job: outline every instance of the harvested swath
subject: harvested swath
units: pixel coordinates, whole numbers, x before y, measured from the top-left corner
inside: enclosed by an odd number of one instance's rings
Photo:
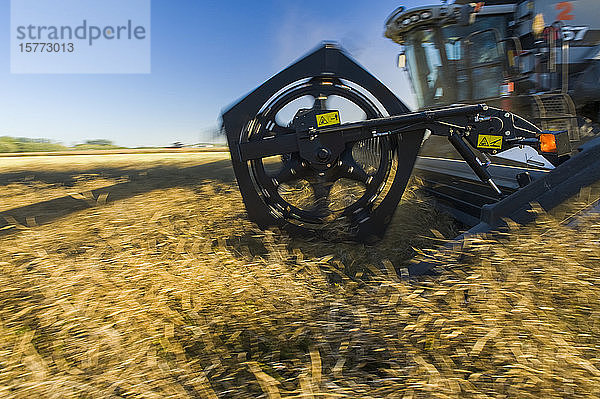
[[[400,279],[395,269],[415,249],[431,245],[437,238],[453,234],[451,222],[430,210],[428,202],[412,191],[408,193],[384,242],[368,248],[354,243],[293,240],[280,231],[262,232],[246,221],[235,185],[206,181],[191,185],[154,189],[140,195],[73,214],[50,224],[22,230],[3,238],[0,255],[0,396],[7,397],[348,397],[587,397],[600,394],[599,319],[600,219],[591,216],[573,229],[562,226],[549,215],[528,228],[513,228],[510,235],[493,240],[482,238],[470,240],[461,257],[449,255],[441,260],[441,275],[419,280]]]

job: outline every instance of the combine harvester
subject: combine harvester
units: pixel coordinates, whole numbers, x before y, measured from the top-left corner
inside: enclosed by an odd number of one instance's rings
[[[250,219],[263,228],[278,226],[295,233],[338,231],[368,243],[382,238],[415,168],[439,204],[475,233],[501,228],[505,217],[524,224],[536,215],[530,211],[533,201],[550,210],[600,179],[600,140],[592,137],[600,110],[600,33],[595,0],[572,1],[530,0],[430,6],[411,10],[397,9],[386,23],[386,36],[404,46],[398,61],[407,68],[420,109],[413,113],[387,88],[335,45],[326,44],[283,70],[224,112],[222,117],[237,181]],[[462,160],[417,157],[425,138],[429,136],[439,144],[453,147]],[[495,164],[502,158],[512,158],[511,166]],[[521,165],[513,161],[526,154]]]

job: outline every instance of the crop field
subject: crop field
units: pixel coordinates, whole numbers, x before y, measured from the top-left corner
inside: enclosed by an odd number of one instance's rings
[[[533,226],[511,228],[510,235],[469,239],[461,249],[436,255],[439,274],[426,277],[407,279],[405,266],[414,253],[427,257],[428,249],[445,242],[459,232],[450,218],[432,209],[429,199],[420,194],[417,180],[406,193],[385,239],[372,247],[336,239],[322,241],[294,238],[278,230],[261,231],[247,220],[226,152],[199,153],[83,155],[0,158],[0,398],[286,398],[464,398],[600,397],[600,217],[591,216],[568,228],[561,224],[562,215],[542,215]],[[587,191],[567,204],[574,209],[590,199]]]

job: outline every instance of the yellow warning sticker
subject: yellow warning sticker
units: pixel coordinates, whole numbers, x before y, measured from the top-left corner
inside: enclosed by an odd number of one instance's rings
[[[478,141],[477,148],[496,149],[501,149],[502,147],[503,138],[502,136],[490,135],[479,135],[478,137]]]
[[[340,124],[340,119],[338,110],[333,112],[325,113],[326,114],[321,114],[316,116],[317,120],[317,125],[318,127],[322,127]]]

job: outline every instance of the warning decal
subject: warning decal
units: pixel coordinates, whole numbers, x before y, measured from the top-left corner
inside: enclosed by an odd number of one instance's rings
[[[495,149],[501,149],[502,147],[503,138],[502,136],[490,135],[480,135],[478,137],[477,146],[478,148]]]
[[[316,116],[317,120],[317,125],[318,127],[322,127],[340,124],[340,120],[339,113],[338,111],[334,111],[329,113],[321,114]]]

